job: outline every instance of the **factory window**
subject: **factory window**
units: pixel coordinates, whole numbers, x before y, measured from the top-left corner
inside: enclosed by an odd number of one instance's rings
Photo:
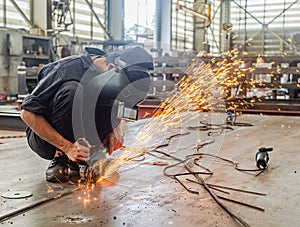
[[[62,21],[66,23],[61,23],[60,12],[53,12],[52,25],[53,29],[59,31],[60,34],[90,39],[101,40],[105,40],[105,32],[97,20],[98,18],[105,29],[107,26],[107,0],[93,0],[89,1],[90,5],[84,0],[53,0],[53,8],[57,3],[57,10],[61,10],[64,5],[68,5],[68,9],[65,13],[65,17]],[[3,27],[28,30],[31,26],[30,23],[24,20],[23,13],[29,22],[30,20],[31,8],[30,10],[31,0],[17,0],[11,1],[5,0],[7,1],[0,1],[0,26]]]
[[[185,51],[193,50],[196,51],[202,51],[201,47],[202,48],[211,52],[218,53],[220,52],[220,36],[219,38],[220,30],[220,6],[223,1],[217,0],[209,1],[209,5],[202,2],[204,1],[186,0],[181,0],[177,1],[173,0],[172,7],[172,50]],[[205,19],[200,15],[206,16],[210,13],[207,11],[211,11],[211,20]],[[200,41],[200,47],[198,46]]]
[[[154,29],[155,23],[154,25],[155,19],[155,0],[125,0],[125,15],[124,19],[125,25],[125,40],[133,40],[145,44],[149,44],[147,45],[153,44]]]
[[[257,1],[237,0],[235,1],[231,1],[231,22],[233,25],[232,33],[233,31],[232,39],[233,47],[236,47],[253,55],[261,54],[264,55],[298,55],[299,50],[296,47],[293,38],[294,35],[300,31],[300,25],[299,23],[300,17],[299,13],[300,9],[300,2],[292,0],[271,0]]]
[[[71,1],[70,6],[70,12],[72,17],[73,23],[69,25],[67,31],[61,32],[61,34],[83,38],[95,40],[106,40],[105,32],[100,24],[101,23],[105,29],[107,26],[107,0],[89,1],[94,12],[93,13],[91,9],[88,4],[85,0],[76,0],[75,2]],[[99,19],[99,23],[97,19]]]
[[[172,50],[185,51],[194,49],[194,16],[191,14],[185,11],[176,9],[176,4],[178,3],[185,7],[189,9],[193,9],[193,6],[194,0],[189,0],[175,1],[173,0],[172,7],[172,25],[171,30],[172,30],[171,34],[172,34],[171,40]]]
[[[24,15],[30,20],[30,0],[14,0],[13,2],[11,1],[0,1],[0,26],[2,27],[6,27],[18,29],[29,29],[30,25],[25,21],[21,14],[18,10],[21,10]]]

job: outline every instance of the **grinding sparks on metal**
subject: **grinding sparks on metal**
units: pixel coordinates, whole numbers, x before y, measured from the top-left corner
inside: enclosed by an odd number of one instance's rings
[[[123,148],[123,152],[109,164],[105,170],[105,174],[104,177],[108,177],[119,168],[121,162],[132,160],[138,155],[142,155],[152,150],[164,142],[161,139],[170,136],[170,128],[177,129],[182,134],[181,123],[196,117],[196,115],[191,116],[191,112],[213,111],[217,108],[225,108],[220,93],[221,91],[217,89],[216,82],[209,66],[195,61],[189,68],[184,78],[176,84],[176,88],[170,96],[159,105],[152,117],[145,124],[135,137],[135,139],[125,146]]]
[[[255,81],[246,81],[246,73],[253,70],[253,68],[243,68],[239,67],[244,63],[238,57],[238,51],[232,51],[224,54],[224,59],[220,61],[213,60],[208,64],[198,60],[194,59],[187,69],[183,78],[175,85],[175,89],[172,92],[157,108],[152,117],[148,119],[131,141],[130,141],[122,148],[122,152],[108,162],[103,163],[99,163],[98,169],[102,173],[97,175],[90,174],[85,181],[79,183],[79,188],[86,193],[79,198],[86,204],[95,199],[90,197],[90,193],[94,190],[95,185],[103,185],[110,181],[112,177],[120,168],[123,163],[129,163],[135,161],[146,154],[150,154],[158,149],[169,145],[171,140],[174,136],[174,130],[178,131],[177,135],[186,135],[188,132],[182,126],[183,123],[198,118],[197,112],[217,112],[226,113],[225,101],[233,98],[230,93],[230,87],[237,87],[241,89],[240,83],[248,83],[250,87],[255,87]],[[202,147],[212,142],[210,136],[209,140],[200,143]],[[236,109],[235,103],[231,102],[227,108]],[[247,108],[247,102],[241,99],[244,104],[244,108]],[[226,125],[222,130],[227,129]]]
[[[218,62],[213,58],[210,64],[206,64],[195,59],[188,68],[184,77],[177,83],[173,92],[159,105],[154,114],[142,127],[134,138],[130,143],[123,147],[123,151],[116,157],[111,160],[96,164],[99,172],[95,173],[91,172],[83,182],[80,181],[77,189],[83,190],[83,195],[77,198],[87,204],[98,199],[92,196],[93,191],[97,185],[106,183],[120,168],[122,163],[129,162],[137,158],[154,151],[158,153],[163,154],[178,161],[179,163],[184,165],[189,175],[197,174],[186,164],[186,160],[179,159],[167,153],[159,152],[158,149],[169,145],[172,138],[187,135],[189,132],[182,128],[182,123],[198,118],[197,112],[221,112],[225,113],[226,106],[224,100],[231,98],[228,88],[232,86],[239,86],[240,81],[245,81],[245,74],[248,69],[239,67],[243,62],[237,57],[238,52],[230,51],[223,60]],[[202,184],[217,202],[220,205],[218,198],[211,190],[200,175],[196,175],[197,182]],[[198,145],[197,150],[214,141],[211,137]],[[227,212],[245,226],[248,224],[228,211]],[[215,127],[215,125],[206,125],[206,127]],[[174,135],[174,128],[179,132]],[[174,165],[170,165],[165,168],[169,169]],[[67,193],[58,195],[60,196],[67,195]],[[195,159],[195,165],[199,165]],[[207,174],[211,174],[206,168]],[[48,192],[51,192],[51,188],[48,188]],[[198,153],[199,159],[202,154]],[[226,128],[222,127],[219,129],[223,130]],[[235,105],[231,107],[235,110]],[[253,81],[246,82],[251,84]],[[221,203],[221,207],[225,208]],[[50,198],[55,199],[56,197]]]
[[[206,64],[198,59],[194,59],[187,69],[184,76],[175,86],[174,90],[158,107],[150,119],[143,126],[133,141],[123,147],[123,152],[106,165],[105,172],[96,182],[99,183],[104,179],[108,178],[119,169],[122,162],[127,162],[152,150],[162,143],[162,138],[166,138],[170,136],[170,128],[175,129],[182,133],[181,123],[198,117],[192,112],[225,112],[226,107],[224,100],[231,98],[229,87],[234,86],[238,86],[241,81],[244,81],[246,72],[254,69],[250,68],[241,68],[240,66],[244,62],[238,56],[239,52],[236,50],[224,53],[224,59],[218,62],[213,58],[210,64]],[[230,107],[235,109],[235,106]]]
[[[187,69],[184,76],[175,86],[175,88],[167,99],[163,100],[154,113],[143,126],[135,136],[133,140],[128,142],[122,149],[123,150],[118,156],[107,162],[105,166],[101,166],[98,168],[106,168],[102,175],[101,173],[96,180],[91,178],[82,183],[81,188],[86,191],[93,190],[94,184],[102,184],[105,179],[109,180],[112,175],[118,171],[122,163],[133,161],[137,158],[148,154],[157,149],[169,145],[170,140],[162,138],[171,138],[174,130],[178,130],[178,135],[184,135],[187,129],[182,129],[182,123],[198,118],[197,112],[226,112],[225,100],[232,99],[230,87],[237,87],[241,89],[240,83],[246,83],[255,88],[255,80],[246,81],[246,73],[253,70],[253,68],[244,68],[240,67],[244,62],[238,58],[238,51],[235,50],[224,54],[224,57],[220,62],[213,58],[210,63],[205,63],[195,58]],[[232,110],[236,109],[235,103],[229,103]],[[245,108],[249,104],[245,101]],[[209,144],[209,141],[204,144]]]
[[[250,68],[241,68],[240,65],[244,63],[238,57],[238,51],[232,51],[227,54],[223,61],[217,62],[213,59],[210,64],[206,64],[195,59],[188,68],[185,75],[176,85],[174,90],[169,97],[163,100],[152,116],[143,126],[131,142],[122,148],[123,152],[106,165],[104,175],[99,178],[97,183],[102,182],[102,180],[108,178],[119,169],[122,163],[134,160],[138,157],[155,152],[159,153],[178,161],[184,164],[189,173],[182,173],[196,175],[197,182],[201,183],[211,195],[218,204],[236,221],[244,226],[249,226],[245,221],[228,210],[219,200],[220,197],[216,196],[207,185],[199,174],[212,174],[209,171],[206,173],[192,171],[185,162],[187,161],[179,159],[165,152],[158,151],[157,149],[170,145],[171,138],[174,138],[174,134],[170,136],[170,132],[174,133],[174,129],[178,129],[178,135],[182,136],[187,134],[186,129],[182,130],[182,123],[190,121],[194,118],[198,118],[196,112],[225,112],[226,107],[224,99],[231,100],[230,87],[235,86],[240,88],[240,83],[245,82],[246,72],[254,69]],[[213,139],[202,143],[197,149],[213,142]],[[252,80],[246,82],[252,87],[256,86]],[[176,176],[173,177],[180,183],[182,182]],[[236,107],[233,103],[230,107],[234,110]],[[226,129],[230,127],[220,127],[221,130]],[[164,142],[161,141],[162,138],[167,138]],[[172,166],[168,165],[166,169]],[[211,64],[215,64],[213,68]],[[242,204],[249,206],[249,204]],[[240,203],[239,201],[234,201]]]

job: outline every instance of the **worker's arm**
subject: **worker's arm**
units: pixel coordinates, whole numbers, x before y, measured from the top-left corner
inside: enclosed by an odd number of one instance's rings
[[[78,142],[72,143],[66,139],[56,131],[42,115],[38,115],[23,109],[21,112],[21,118],[32,130],[35,133],[42,139],[46,141],[54,146],[63,152],[67,155],[69,159],[75,162],[80,161],[88,161],[90,152],[89,148],[79,144]]]

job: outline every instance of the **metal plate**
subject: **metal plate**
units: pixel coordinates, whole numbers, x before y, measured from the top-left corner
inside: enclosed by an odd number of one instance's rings
[[[12,199],[17,199],[26,198],[32,196],[32,193],[28,191],[10,191],[6,192],[1,195],[3,198]]]

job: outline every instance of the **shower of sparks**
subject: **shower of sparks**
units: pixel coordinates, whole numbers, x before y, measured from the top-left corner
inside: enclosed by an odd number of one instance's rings
[[[205,63],[198,59],[194,59],[185,73],[185,75],[176,85],[172,93],[164,100],[160,104],[153,114],[134,137],[135,138],[123,147],[123,152],[112,160],[106,165],[102,175],[101,175],[95,184],[103,183],[105,179],[109,179],[120,167],[122,163],[128,162],[146,154],[154,149],[158,146],[166,142],[161,140],[174,134],[174,130],[178,130],[178,133],[183,133],[182,126],[183,123],[198,118],[197,112],[221,112],[225,113],[227,109],[235,110],[237,107],[246,109],[250,106],[254,106],[255,101],[261,102],[261,99],[256,99],[252,98],[249,102],[243,99],[246,93],[261,86],[265,86],[265,81],[258,81],[251,77],[245,76],[254,73],[255,68],[246,66],[245,62],[239,58],[240,54],[237,50],[232,50],[221,55],[223,58],[212,58],[210,63]],[[232,94],[232,88],[236,88],[240,94],[237,105],[232,99],[238,97],[238,94]],[[262,56],[258,56],[257,63],[264,64]],[[94,186],[84,186],[85,191],[91,189]],[[241,55],[248,56],[248,52],[242,52]],[[278,65],[276,69],[277,72],[281,70]],[[271,78],[275,75],[270,74]],[[227,100],[227,106],[224,105]]]
[[[176,85],[174,90],[170,96],[163,101],[156,110],[153,115],[145,124],[130,144],[123,148],[123,152],[106,167],[103,178],[106,178],[119,169],[121,162],[129,161],[152,150],[156,147],[161,144],[161,139],[169,137],[173,129],[177,129],[182,132],[181,123],[189,121],[198,117],[196,112],[226,112],[225,100],[231,98],[230,91],[231,86],[238,86],[241,80],[245,78],[246,73],[253,68],[241,68],[240,65],[244,63],[238,56],[238,51],[234,50],[225,54],[227,56],[222,61],[218,61],[212,58],[210,65],[195,59],[187,69],[186,74]]]

